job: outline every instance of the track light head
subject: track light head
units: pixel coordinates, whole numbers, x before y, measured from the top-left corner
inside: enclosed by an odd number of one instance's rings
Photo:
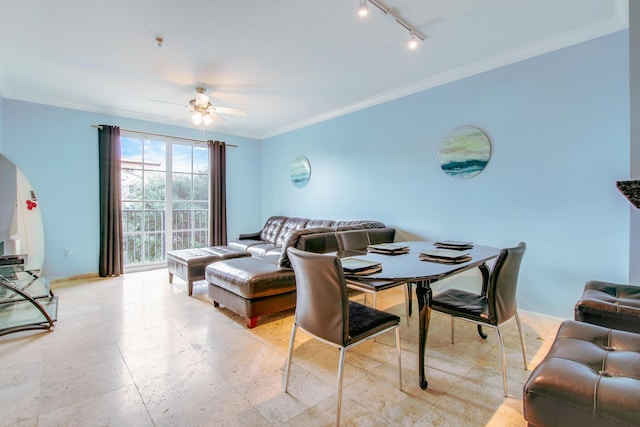
[[[368,0],[360,0],[360,4],[358,8],[358,15],[362,17],[363,17],[367,16],[369,12],[368,9]]]
[[[412,32],[409,39],[408,44],[409,49],[412,50],[416,50],[419,44],[419,40],[415,33]]]

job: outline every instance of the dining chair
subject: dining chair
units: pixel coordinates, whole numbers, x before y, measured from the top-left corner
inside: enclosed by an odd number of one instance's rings
[[[302,251],[291,246],[287,251],[296,278],[296,306],[289,346],[285,385],[285,392],[288,393],[289,378],[296,332],[300,328],[320,341],[340,349],[337,385],[336,425],[340,424],[341,404],[345,351],[351,348],[388,331],[395,330],[399,381],[399,387],[402,391],[402,378],[399,324],[400,318],[396,315],[375,309],[349,300],[342,265],[339,257]]]
[[[472,322],[479,326],[478,331],[484,340],[487,336],[481,332],[481,326],[488,326],[496,330],[501,353],[504,395],[507,396],[506,360],[502,336],[499,327],[515,317],[520,339],[525,370],[527,370],[527,364],[525,344],[516,303],[516,292],[520,267],[527,246],[523,241],[514,247],[502,249],[495,262],[487,282],[483,284],[483,291],[479,294],[457,289],[449,289],[433,296],[431,304],[434,310],[451,316],[451,340],[454,344],[454,319],[458,318]]]
[[[346,279],[347,287],[364,293],[364,303],[367,304],[367,295],[371,293],[373,301],[372,307],[377,309],[377,296],[378,292],[404,284],[406,285],[405,306],[407,322],[407,326],[409,326],[410,313],[410,303],[412,288],[411,282],[375,280],[363,280],[353,281]],[[367,248],[370,244],[370,239],[366,230],[353,230],[336,233],[339,253],[343,256],[354,256],[367,253]]]

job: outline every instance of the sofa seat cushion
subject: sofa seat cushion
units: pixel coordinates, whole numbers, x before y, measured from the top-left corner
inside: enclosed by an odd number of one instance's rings
[[[240,239],[242,240],[230,241],[228,244],[228,246],[239,249],[244,251],[248,251],[248,250],[251,246],[264,244],[265,242],[261,240],[253,239]]]
[[[253,245],[247,248],[247,251],[252,254],[258,256],[262,256],[266,255],[270,253],[276,253],[280,254],[281,246],[262,242],[264,243]]]
[[[640,411],[640,334],[607,328],[587,323],[569,320],[562,323],[547,355],[531,374],[524,387],[524,415],[530,426],[608,426],[637,425]]]
[[[248,258],[233,259],[212,264],[206,267],[205,275],[208,282],[227,290],[246,299],[252,299],[281,294],[286,292],[295,291],[295,278],[293,270],[288,268],[282,268],[267,259],[253,256]]]

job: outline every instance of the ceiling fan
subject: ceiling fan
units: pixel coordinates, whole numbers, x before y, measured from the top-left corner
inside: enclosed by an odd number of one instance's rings
[[[209,96],[205,95],[206,89],[202,87],[195,87],[196,95],[194,99],[190,100],[187,106],[189,110],[174,117],[173,119],[178,119],[186,113],[191,113],[191,120],[194,125],[201,127],[209,125],[215,120],[226,120],[218,114],[244,116],[248,115],[245,109],[216,106],[211,104]]]

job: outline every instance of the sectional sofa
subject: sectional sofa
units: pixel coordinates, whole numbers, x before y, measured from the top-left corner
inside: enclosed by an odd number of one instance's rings
[[[236,241],[229,242],[229,248],[246,252],[251,256],[223,260],[209,264],[205,270],[205,277],[209,284],[209,294],[215,307],[222,305],[247,319],[246,323],[249,328],[256,327],[258,317],[295,307],[296,297],[295,277],[285,250],[290,246],[304,250],[319,253],[335,252],[338,250],[336,234],[347,230],[366,229],[373,244],[393,242],[395,235],[395,228],[386,227],[382,222],[370,220],[345,221],[323,220],[281,216],[271,216],[261,230],[253,233],[239,235]]]

